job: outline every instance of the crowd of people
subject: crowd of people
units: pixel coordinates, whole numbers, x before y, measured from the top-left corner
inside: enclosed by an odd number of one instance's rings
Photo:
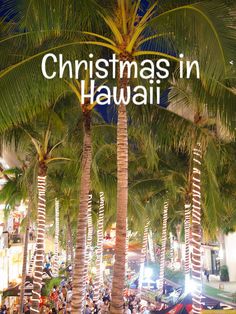
[[[72,281],[69,276],[69,279],[63,278],[58,286],[54,285],[46,299],[40,303],[40,314],[70,314],[72,310],[71,304],[72,300]],[[91,279],[90,281],[86,286],[86,296],[84,302],[84,314],[105,314],[109,313],[110,309],[111,297],[110,286],[107,286],[100,290],[98,299],[94,297],[94,286]],[[156,309],[154,305],[143,301],[138,293],[130,293],[130,290],[126,290],[129,292],[124,294],[123,314],[148,314],[152,311]],[[30,314],[30,310],[32,303],[30,298],[28,298],[25,303],[24,308],[24,314]],[[1,309],[0,314],[5,314],[10,313],[4,305]],[[19,313],[18,311],[13,313]]]
[[[72,292],[72,282],[67,280],[63,279],[59,286],[54,286],[50,292],[49,296],[46,303],[41,305],[40,313],[65,314],[70,314],[72,309],[71,310]],[[110,309],[111,296],[110,289],[106,287],[100,290],[100,295],[97,301],[94,300],[94,287],[91,281],[86,285],[86,295],[84,303],[84,314],[105,314],[109,313]],[[147,314],[155,308],[149,303],[144,305],[140,297],[135,294],[130,294],[125,296],[124,297],[124,314]],[[30,298],[24,308],[24,314],[30,314]]]
[[[124,313],[127,314],[149,314],[150,312],[151,311],[155,309],[153,305],[149,302],[142,302],[141,298],[140,298],[139,294],[129,294],[129,295],[125,297],[124,309]]]
[[[63,279],[58,287],[54,286],[50,293],[47,304],[43,305],[41,311],[43,313],[54,313],[71,314],[72,286],[72,282],[67,280]],[[86,285],[86,297],[84,303],[84,313],[86,314],[99,313],[104,314],[109,312],[110,304],[110,293],[108,288],[101,291],[100,298],[95,303],[94,296],[94,288],[91,282]]]
[[[8,306],[4,305],[2,307],[1,305],[0,314],[7,314],[7,307]]]
[[[40,314],[46,313],[47,314],[52,313],[57,314],[70,314],[72,310],[71,304],[72,300],[72,280],[71,267],[64,268],[67,274],[61,281],[58,285],[54,285],[49,294],[47,298],[41,300],[40,305]],[[84,314],[104,314],[109,313],[111,300],[110,285],[108,284],[103,288],[99,292],[99,296],[95,301],[94,292],[94,286],[91,279],[86,285],[86,291],[84,303]],[[141,301],[139,294],[130,294],[130,292],[124,295],[124,314],[148,314],[153,308],[152,304],[147,304]],[[45,260],[44,268],[44,272],[48,275],[49,278],[53,278],[51,268],[52,270],[51,263],[52,263],[51,256],[47,256]],[[30,297],[29,299],[25,300],[24,311],[25,314],[30,314],[30,310],[32,303]],[[0,314],[10,313],[5,305],[1,309]],[[14,313],[19,313],[19,303],[18,306]]]
[[[70,314],[71,312],[72,289],[72,285],[71,282],[67,282],[64,280],[62,280],[60,285],[58,287],[54,286],[52,290],[50,292],[47,303],[42,305],[41,312],[42,313],[57,313],[66,314],[66,313]]]

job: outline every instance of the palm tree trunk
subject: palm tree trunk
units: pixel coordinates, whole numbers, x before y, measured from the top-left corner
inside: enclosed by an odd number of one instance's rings
[[[141,291],[142,287],[144,271],[144,267],[147,254],[148,237],[148,233],[150,222],[148,219],[147,221],[144,228],[143,240],[141,254],[140,266],[139,283],[139,287],[138,285],[139,291]]]
[[[189,200],[189,199],[188,195],[186,198],[185,205],[185,291],[187,292],[190,285],[190,228],[191,210],[191,204]]]
[[[127,116],[126,107],[122,102],[118,107],[117,141],[117,206],[116,229],[115,257],[115,261],[113,270],[112,291],[111,314],[119,314],[123,313],[123,293],[125,285],[125,281],[126,239],[126,232],[127,234],[126,225],[127,214],[128,198],[128,143],[127,120]],[[120,91],[123,87],[125,96],[127,96],[126,94],[127,89],[126,88],[128,84],[127,73],[124,73],[124,78],[118,82]],[[127,60],[127,56],[120,56],[123,61]]]
[[[201,285],[202,287],[201,280],[201,246],[202,232],[201,223],[201,165],[202,155],[201,144],[196,144],[198,145],[194,148],[193,155],[193,168],[192,191],[193,202],[192,209],[192,244],[193,248],[192,257],[192,279],[194,280],[195,286],[193,293],[193,314],[200,314],[201,310],[201,296],[202,290]]]
[[[33,271],[35,259],[36,253],[36,245],[33,252],[33,253],[31,257],[28,269],[28,274],[29,276],[33,276]]]
[[[167,237],[167,229],[168,211],[168,202],[165,202],[164,204],[163,217],[162,236],[162,241],[160,257],[160,270],[159,281],[158,290],[158,294],[161,295],[163,294],[164,278],[165,260],[166,247]]]
[[[21,282],[20,301],[20,313],[23,313],[24,301],[25,284],[26,280],[27,270],[27,263],[28,247],[29,237],[30,219],[30,205],[28,205],[27,220],[27,224],[24,241],[23,261],[22,268],[22,278]]]
[[[97,240],[96,261],[96,275],[94,285],[94,301],[97,302],[99,298],[100,293],[100,289],[103,285],[103,271],[102,267],[103,257],[103,240],[104,216],[104,193],[100,191],[100,197],[99,214],[98,223],[97,236]]]
[[[45,196],[46,190],[46,180],[47,168],[44,162],[39,163],[38,178],[37,177],[38,185],[37,183],[38,190],[38,207],[37,228],[36,251],[35,262],[35,266],[33,283],[32,300],[32,305],[30,310],[31,314],[39,313],[39,305],[41,294],[42,283],[42,279],[44,264],[44,258],[45,250],[44,252],[45,240],[45,218],[46,200]]]
[[[58,255],[59,247],[59,200],[57,199],[55,199],[55,231],[54,248],[55,249],[54,256],[54,272],[56,277],[58,277],[59,265],[58,266],[59,259]]]
[[[87,225],[88,205],[90,186],[90,175],[92,156],[91,131],[91,117],[89,111],[86,111],[83,113],[84,117],[84,140],[83,144],[82,167],[82,173],[80,187],[80,201],[79,208],[77,229],[76,248],[74,264],[73,275],[73,286],[72,309],[72,314],[82,313],[83,307],[83,303],[84,279],[85,264],[86,248],[86,233]]]
[[[92,194],[89,195],[88,208],[88,224],[87,241],[86,253],[85,264],[85,268],[84,279],[86,283],[88,280],[88,271],[90,263],[91,253],[92,239],[93,233],[92,216]],[[85,290],[84,292],[84,297],[85,295]]]
[[[150,228],[148,235],[148,244],[149,254],[151,262],[155,262],[154,246],[153,241],[153,234],[151,229]]]

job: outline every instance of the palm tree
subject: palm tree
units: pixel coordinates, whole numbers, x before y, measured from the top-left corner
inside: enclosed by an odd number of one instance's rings
[[[77,80],[75,83],[71,82],[66,82],[75,94],[78,101],[81,107],[83,116],[83,128],[84,134],[83,141],[82,160],[81,162],[83,171],[81,175],[80,193],[79,214],[78,212],[77,233],[76,246],[73,279],[73,283],[74,291],[72,299],[72,310],[75,311],[81,310],[83,306],[83,297],[85,289],[85,282],[80,278],[84,279],[84,275],[86,268],[86,235],[88,219],[88,207],[90,188],[92,156],[92,147],[91,124],[91,113],[93,108],[97,105],[96,101],[93,103],[87,102],[83,103],[81,95],[81,85]],[[89,92],[88,75],[88,71],[85,75],[86,88],[84,92]]]
[[[31,278],[33,275],[34,264],[36,252],[36,248],[34,248],[34,250],[31,255],[31,257],[28,268],[27,273]]]
[[[73,266],[74,254],[74,236],[76,224],[76,218],[78,214],[78,193],[77,186],[79,182],[81,170],[81,162],[78,158],[82,152],[82,139],[77,129],[80,122],[78,118],[79,110],[77,104],[72,102],[72,106],[69,111],[65,109],[64,104],[61,104],[60,110],[62,111],[61,115],[66,121],[70,121],[70,128],[68,131],[68,135],[61,151],[61,155],[67,156],[69,160],[63,167],[59,167],[54,163],[54,167],[50,166],[48,177],[48,194],[47,192],[49,216],[53,219],[54,215],[54,208],[55,198],[57,198],[60,204],[60,222],[61,228],[59,229],[63,232],[59,238],[62,242],[64,248],[67,249],[67,262]],[[70,104],[70,98],[65,100],[68,107]]]
[[[160,256],[160,270],[158,288],[158,294],[161,295],[163,294],[164,278],[165,260],[166,247],[167,237],[167,229],[168,211],[168,202],[167,200],[164,204],[163,216],[162,233],[161,251]]]
[[[191,214],[191,203],[189,198],[187,195],[185,205],[185,247],[185,268],[184,266],[185,272],[185,290],[187,291],[188,288],[190,284],[190,232]]]
[[[86,252],[85,269],[85,277],[84,281],[87,282],[88,280],[88,271],[91,259],[91,251],[93,235],[93,230],[92,213],[92,194],[89,195],[88,208],[88,228],[87,237]]]
[[[39,164],[38,177],[37,176],[38,204],[37,232],[36,245],[36,251],[35,264],[34,277],[32,295],[32,302],[31,313],[39,313],[39,305],[41,294],[42,283],[42,279],[44,264],[44,248],[45,224],[45,220],[46,198],[46,183],[47,167],[45,163],[41,161]]]
[[[150,257],[150,261],[154,263],[155,261],[154,245],[153,240],[153,234],[152,230],[149,230],[148,239],[148,248]]]
[[[143,240],[141,253],[140,266],[139,283],[139,289],[141,292],[143,280],[144,266],[147,254],[148,238],[148,234],[149,230],[150,220],[148,219],[145,225],[143,235]]]
[[[32,305],[31,310],[33,314],[39,312],[39,305],[41,293],[43,268],[44,268],[44,251],[46,203],[46,181],[48,166],[49,162],[60,160],[67,160],[67,158],[55,156],[55,150],[62,144],[63,140],[61,137],[65,130],[62,126],[61,120],[53,109],[51,111],[47,111],[29,124],[20,126],[12,130],[5,134],[5,138],[14,138],[15,134],[23,147],[25,146],[25,154],[36,155],[36,159],[31,158],[31,162],[35,168],[35,162],[37,169],[37,199],[38,203],[37,218],[37,227],[36,248],[35,261],[33,285],[32,298]],[[18,142],[16,149],[17,149],[21,146]],[[57,120],[57,126],[54,124]],[[59,136],[60,140],[57,140]]]
[[[90,112],[92,108],[89,108],[88,104],[86,103],[81,105],[83,111],[84,123],[84,137],[83,150],[82,167],[84,171],[82,172],[80,198],[80,210],[78,216],[77,243],[74,269],[76,269],[73,280],[74,290],[72,304],[72,308],[75,310],[81,306],[82,302],[81,295],[83,283],[81,283],[82,274],[84,270],[86,235],[87,208],[88,196],[90,188],[90,171],[92,151],[91,150],[91,129],[90,125],[91,121]],[[68,33],[68,23],[64,24],[66,30],[55,32],[53,25],[52,29],[43,31],[45,36],[40,36],[42,24],[39,21],[34,24],[34,34],[38,34],[36,37],[30,36],[32,40],[32,47],[29,48],[34,65],[38,62],[36,55],[41,56],[45,53],[45,47],[41,46],[42,49],[40,53],[35,52],[35,44],[38,48],[38,42],[40,42],[40,46],[45,39],[46,42],[51,35],[54,39],[55,35]],[[67,82],[59,82],[58,80],[56,85],[49,84],[41,77],[40,81],[44,87],[45,93],[41,93],[42,99],[37,101],[45,108],[49,102],[54,102],[58,100],[62,94],[68,90]],[[79,18],[76,23],[79,28],[84,21],[89,16],[93,22],[97,20],[92,17],[96,11],[94,9],[95,1],[93,4],[93,10],[91,10],[91,1],[89,3],[85,2],[85,6],[81,9],[79,5],[75,5],[73,10],[67,12],[71,15],[76,11]],[[42,185],[45,185],[47,167],[44,159],[39,161],[39,175],[41,182],[39,187],[42,194],[41,200],[43,203],[44,194]],[[41,10],[36,3],[32,4],[26,8],[26,15],[29,16],[33,13],[33,17],[37,10]],[[24,28],[27,23],[27,18],[18,16],[20,21],[20,27]],[[27,117],[19,120],[26,122],[28,118],[34,116],[38,111],[33,110]],[[54,4],[51,3],[46,11],[49,12],[55,11]],[[21,34],[17,34],[16,37],[14,35],[9,37],[9,40],[18,37],[25,38],[25,35]],[[71,30],[74,35],[74,39],[80,37],[80,33],[78,37],[78,29],[75,31]],[[31,100],[30,101],[32,106],[32,100],[35,96],[35,89],[34,93],[30,95]],[[68,11],[68,8],[62,0],[63,8]],[[52,40],[50,44],[48,41],[48,46],[52,48],[52,44],[54,40]],[[57,14],[53,14],[55,20],[55,23],[58,16]],[[63,18],[64,21],[71,23],[70,18],[68,20]],[[26,60],[21,60],[20,63],[24,64]],[[34,311],[35,304],[33,304],[32,311]],[[44,206],[43,204],[39,204],[40,208]],[[37,297],[40,292],[36,291]],[[28,29],[33,30],[30,25]],[[57,3],[56,7],[61,8]],[[32,299],[37,300],[36,296]],[[63,10],[60,13],[64,15]],[[39,270],[37,270],[39,276],[40,278]],[[24,7],[20,14],[24,11]],[[40,287],[38,283],[38,291]],[[43,102],[40,101],[44,98]],[[89,6],[90,10],[87,10]],[[83,18],[81,21],[81,15]],[[17,62],[19,61],[15,60],[13,61]],[[32,91],[35,88],[31,88]],[[69,6],[71,9],[71,4]],[[5,67],[7,62],[6,60]]]
[[[59,231],[60,233],[59,224],[59,205],[59,200],[57,199],[55,199],[55,229],[54,246],[55,250],[54,255],[54,272],[56,277],[58,277],[58,273],[59,267],[58,263],[59,257],[58,258],[59,244]]]
[[[234,37],[230,20],[223,17],[228,16],[227,7],[220,2],[216,3],[201,2],[194,4],[175,4],[171,7],[154,2],[143,14],[141,0],[135,3],[131,1],[119,0],[112,13],[102,12],[102,21],[106,22],[112,34],[112,38],[104,36],[100,33],[86,32],[86,34],[100,40],[87,40],[71,41],[67,40],[75,37],[72,27],[65,38],[60,38],[60,43],[43,49],[36,53],[32,52],[21,60],[16,60],[14,64],[1,72],[0,77],[2,90],[6,90],[8,94],[7,83],[20,73],[27,73],[29,69],[37,68],[39,58],[47,52],[62,49],[70,48],[69,54],[74,52],[76,47],[81,45],[81,41],[85,44],[89,44],[107,48],[116,53],[120,61],[134,60],[146,55],[166,57],[175,62],[179,60],[173,55],[166,53],[166,50],[176,53],[184,51],[186,55],[191,54],[191,59],[199,59],[203,79],[211,91],[216,91],[217,81],[220,77],[225,77],[225,58],[222,40],[227,48],[227,56],[233,60],[233,49],[231,49]],[[123,304],[123,291],[125,279],[125,261],[126,223],[128,199],[128,144],[126,107],[121,103],[118,108],[117,153],[117,171],[118,175],[117,190],[117,224],[116,257],[114,269],[111,313],[121,313]],[[38,88],[38,79],[36,84],[30,77],[30,81],[26,79],[19,83],[15,92],[11,85],[11,95],[15,94],[14,101],[19,107],[22,103],[30,116],[32,112],[32,98],[39,112],[46,103],[45,98],[55,99],[63,89],[55,81],[50,83],[44,83],[45,90],[43,102],[42,95],[37,97],[33,94],[34,88],[28,88],[34,84]],[[34,1],[32,6],[26,6],[27,15],[23,20],[24,28],[29,29],[29,34],[25,34],[19,39],[30,37],[37,38],[36,42],[40,43],[46,38],[50,38],[50,31],[53,36],[63,33],[62,27],[56,27],[51,23],[39,23],[35,16],[43,16],[34,12],[38,10],[42,12],[50,5],[45,2],[40,9]],[[4,123],[0,126],[4,128],[16,121],[25,121],[28,117],[22,109],[16,115],[9,105],[13,101],[6,96],[1,103],[5,106],[4,115]],[[62,24],[67,26],[64,31],[68,30],[68,25],[75,24],[74,30],[78,32],[78,23],[75,18],[76,6],[68,6],[66,22],[73,12],[72,22]],[[80,212],[79,222],[85,221],[88,193],[85,193]],[[52,5],[51,9],[44,12],[58,12],[51,17],[53,21],[61,21],[60,5]],[[81,267],[83,269],[85,237],[81,237],[82,248],[77,245],[77,257],[81,257]],[[126,90],[129,80],[125,71],[123,78],[118,81],[119,88]],[[82,163],[87,168],[82,178],[87,186],[82,192],[89,192],[87,181],[89,175],[88,164]],[[81,309],[82,304],[78,297],[74,297],[73,306],[74,310]],[[77,292],[79,288],[77,274],[74,279]],[[12,40],[18,41],[14,38],[4,39],[4,45]],[[32,37],[31,30],[35,30],[36,25],[36,36]],[[18,90],[22,90],[25,94],[18,95]],[[42,25],[47,28],[42,33]],[[90,146],[86,137],[87,144],[83,147]],[[78,231],[78,238],[83,233]],[[28,16],[32,17],[30,24]],[[228,30],[227,37],[223,35]],[[201,44],[206,42],[211,44],[207,45]],[[217,56],[217,62],[212,65]],[[85,231],[84,223],[81,228]],[[226,117],[222,110],[221,115]],[[158,16],[156,12],[156,6],[158,10]],[[221,17],[221,23],[217,23]],[[225,109],[226,113],[231,111]]]
[[[201,312],[201,290],[202,286],[201,277],[202,273],[201,256],[201,242],[202,238],[201,217],[201,171],[202,155],[201,144],[194,148],[193,153],[193,175],[192,194],[193,198],[192,213],[192,245],[193,249],[192,256],[192,277],[197,285],[193,293],[193,313],[197,313]]]
[[[185,214],[185,263],[186,285],[186,290],[189,286],[190,266],[189,268],[190,217],[191,209],[190,193],[192,196],[192,244],[193,248],[192,259],[192,277],[195,283],[195,287],[193,293],[193,305],[194,313],[199,313],[201,310],[201,276],[202,272],[201,265],[201,254],[202,232],[201,217],[203,212],[204,200],[215,194],[211,187],[217,182],[215,175],[212,175],[213,165],[209,166],[209,162],[207,162],[207,151],[210,151],[214,145],[214,138],[215,134],[211,130],[213,124],[214,128],[218,129],[217,125],[225,122],[222,118],[221,122],[218,115],[211,112],[211,106],[214,101],[215,97],[208,93],[204,85],[186,82],[179,82],[178,80],[173,82],[173,86],[170,95],[171,105],[169,109],[192,121],[192,124],[203,130],[208,127],[208,134],[209,138],[206,142],[196,139],[191,133],[190,150],[190,164],[192,168],[189,172],[192,176],[188,175],[186,191]],[[202,187],[202,169],[204,162],[206,165],[207,176],[212,178],[203,193],[201,193]],[[216,198],[222,206],[222,203],[217,194],[214,200],[210,206],[208,201],[207,210],[212,206],[216,208]],[[231,90],[224,95],[232,100],[233,94]],[[219,191],[216,183],[215,191]],[[188,106],[188,110],[186,112],[186,106]],[[230,127],[230,123],[226,126]],[[212,216],[212,220],[216,219]]]
[[[85,284],[83,280],[84,278],[85,265],[86,253],[86,232],[88,219],[87,218],[87,210],[89,198],[90,184],[90,172],[92,156],[91,136],[90,121],[90,117],[87,116],[88,120],[86,118],[84,125],[84,139],[83,148],[82,167],[84,171],[82,172],[81,181],[82,183],[80,189],[80,204],[78,216],[77,235],[75,257],[74,261],[73,280],[73,287],[74,291],[72,301],[72,310],[77,311],[83,307],[83,298],[85,287],[84,289]]]
[[[72,200],[74,191],[76,190],[76,186],[73,184],[77,181],[84,169],[82,164],[84,159],[87,161],[87,151],[82,148],[77,150],[70,158],[76,163],[78,154],[82,154],[82,162],[79,161],[80,171],[76,172],[73,167],[60,173],[53,173],[49,179],[51,182],[52,187],[50,189],[54,190],[53,194],[51,198],[61,195],[60,199],[60,203],[63,204],[63,208],[68,205],[63,203],[66,198],[68,204]],[[79,144],[83,139],[80,132],[80,127],[81,119],[83,124],[85,123],[84,112],[85,110],[89,116],[92,115],[92,110],[96,103],[92,104],[81,105],[82,109],[82,117],[78,112],[80,109],[77,102],[80,104],[81,99],[80,94],[80,84],[77,82],[69,82],[68,80],[67,84],[76,96],[76,112],[68,112],[64,107],[68,121],[74,117],[77,117],[77,123],[70,128],[68,138],[69,136],[72,146],[68,149],[73,150],[73,145],[76,147],[81,148]],[[91,239],[87,238],[87,247],[84,246],[85,251],[84,268],[82,265],[82,259],[75,265],[72,261],[74,277],[77,276],[78,271],[83,271],[83,277],[78,277],[78,282],[80,289],[75,290],[72,297],[79,298],[80,302],[83,302],[84,298],[84,293],[85,281],[87,277],[88,263],[88,255],[90,252],[89,246],[90,246]],[[89,200],[86,209],[89,213],[82,211],[86,218],[82,223],[78,220],[77,229],[85,227],[85,241],[88,226],[88,237],[91,237],[92,228],[91,227],[91,215],[89,212],[91,209],[91,195],[89,194]],[[102,120],[99,115],[94,112],[94,119],[98,124],[94,125],[98,131],[101,126],[103,131],[105,131],[103,127]],[[68,208],[65,208],[66,216],[68,223],[68,228],[71,232],[71,212],[68,211]],[[98,138],[99,142],[104,141],[102,136],[98,132],[98,136],[93,139],[96,144]],[[71,256],[73,256],[73,244],[70,240],[70,246]],[[80,179],[81,189],[83,185],[83,173]],[[81,244],[83,239],[77,237],[77,243]],[[81,206],[78,215],[81,218]],[[90,184],[90,168],[89,170],[89,186]],[[104,132],[104,136],[108,134],[108,132]],[[73,176],[71,175],[70,171],[73,171]],[[73,284],[75,284],[75,279],[73,279]],[[91,133],[90,135],[90,140],[92,140]],[[70,239],[72,238],[70,234]],[[86,106],[86,109],[83,107]]]
[[[34,275],[32,295],[32,305],[30,309],[31,313],[39,313],[39,305],[41,293],[42,283],[42,278],[44,265],[45,229],[46,202],[46,181],[47,175],[48,163],[61,158],[53,157],[54,150],[61,142],[61,141],[51,146],[50,142],[51,124],[50,116],[47,127],[43,134],[42,141],[40,141],[32,136],[28,131],[26,131],[30,138],[34,146],[37,153],[38,161],[37,185],[38,195],[38,202],[37,225],[36,250],[35,261]]]
[[[99,300],[100,290],[103,285],[103,267],[102,269],[103,263],[103,243],[104,235],[103,237],[104,221],[104,194],[105,193],[101,192],[99,193],[100,199],[99,209],[98,216],[97,235],[97,239],[96,260],[96,274],[94,284],[94,300],[97,302]]]
[[[89,34],[104,41],[88,42],[95,45],[109,47],[113,52],[117,54],[120,61],[131,61],[140,56],[150,55],[157,56],[163,56],[175,61],[178,59],[157,49],[155,51],[142,49],[145,43],[149,43],[160,36],[160,33],[148,37],[144,39],[142,37],[152,24],[159,27],[164,26],[164,34],[166,29],[168,22],[164,19],[170,17],[173,21],[177,17],[185,20],[184,16],[186,12],[191,12],[187,18],[189,26],[189,18],[194,11],[197,20],[203,18],[204,25],[208,24],[209,30],[209,22],[204,13],[204,9],[199,5],[181,6],[165,12],[155,17],[156,2],[150,7],[142,17],[139,16],[138,11],[140,7],[140,2],[134,3],[130,1],[119,0],[113,16],[106,14],[102,16],[112,32],[112,41],[107,37],[103,37],[99,34],[93,33]],[[128,142],[126,106],[120,102],[118,109],[117,138],[117,220],[116,226],[117,230],[114,271],[112,287],[112,298],[111,313],[121,313],[122,310],[123,298],[122,292],[124,287],[125,277],[125,261],[126,223],[128,200]],[[124,89],[124,97],[127,97],[126,90],[129,83],[129,79],[126,70],[123,74],[123,78],[117,80],[120,91]],[[209,75],[214,77],[216,80],[220,77],[219,73],[222,72],[222,65],[216,71],[209,70],[204,73],[205,79]],[[206,59],[206,52],[209,57],[210,49],[203,49],[201,44],[201,52],[198,56],[201,63],[201,59]],[[176,36],[184,36],[186,41],[186,37],[189,33],[196,40],[190,24],[190,32],[186,35],[186,30],[181,34],[174,32]],[[214,48],[222,52],[222,48],[217,39],[217,44]],[[200,35],[204,37],[208,33],[204,30]],[[157,23],[160,19],[160,24]],[[212,35],[212,28],[210,32]]]

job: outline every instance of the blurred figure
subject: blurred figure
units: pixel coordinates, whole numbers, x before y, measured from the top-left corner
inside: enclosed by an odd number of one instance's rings
[[[7,309],[6,305],[4,305],[1,307],[0,314],[7,314]]]
[[[209,282],[209,277],[210,273],[208,269],[205,269],[204,274],[206,277],[207,282]]]
[[[101,314],[104,314],[109,313],[109,303],[107,299],[101,306]]]

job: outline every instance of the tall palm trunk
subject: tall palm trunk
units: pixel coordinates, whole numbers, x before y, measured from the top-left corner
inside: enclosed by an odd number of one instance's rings
[[[80,187],[80,199],[79,208],[77,229],[76,248],[74,264],[73,279],[73,286],[72,309],[72,314],[82,313],[83,307],[83,295],[84,287],[85,283],[83,282],[85,266],[86,246],[86,235],[87,223],[88,205],[90,186],[90,175],[92,156],[91,131],[91,117],[89,111],[86,111],[83,113],[84,117],[84,140],[83,144],[82,165],[82,173]]]
[[[94,286],[95,286],[94,291],[94,301],[98,302],[99,296],[99,291],[100,289],[103,285],[103,271],[102,267],[103,257],[103,240],[104,216],[104,193],[100,191],[100,196],[99,215],[98,222],[97,237],[97,241],[96,260],[96,274]]]
[[[186,197],[185,204],[185,265],[184,263],[185,269],[185,290],[187,293],[190,283],[190,228],[191,210],[191,205],[188,194]]]
[[[151,229],[150,228],[148,235],[148,244],[149,254],[151,262],[155,262],[154,246],[153,239],[153,234]]]
[[[86,251],[85,266],[84,279],[86,283],[88,280],[88,269],[90,264],[91,254],[92,239],[93,233],[92,216],[92,194],[89,195],[88,208],[88,221],[87,244]],[[85,292],[84,290],[84,294],[85,296]]]
[[[166,247],[167,237],[167,229],[168,211],[168,202],[165,202],[164,204],[163,217],[162,236],[162,240],[160,258],[160,270],[159,281],[158,290],[158,294],[161,295],[163,294],[164,278],[165,260]]]
[[[125,285],[125,281],[126,239],[126,224],[128,200],[128,143],[127,120],[126,106],[122,103],[118,107],[117,141],[117,205],[116,228],[115,258],[115,260],[113,272],[112,291],[111,314],[119,314],[123,313],[123,293]],[[120,79],[118,83],[120,92],[123,87],[125,97],[127,97],[127,90],[126,88],[128,84],[127,73],[124,73],[124,78]],[[120,60],[126,61],[130,56],[122,55]]]
[[[193,314],[199,314],[201,311],[201,295],[202,291],[201,286],[201,241],[202,237],[201,220],[201,165],[202,155],[201,144],[196,144],[198,145],[194,148],[193,155],[193,167],[192,190],[193,203],[192,208],[192,244],[193,248],[192,257],[192,279],[194,280],[195,286],[193,293]]]
[[[46,199],[45,195],[46,191],[46,180],[47,168],[44,162],[39,163],[38,178],[37,177],[38,185],[37,183],[38,192],[38,204],[37,227],[36,251],[35,262],[35,266],[33,283],[32,300],[32,305],[30,310],[31,314],[39,313],[39,305],[41,294],[42,283],[42,279],[44,264],[44,258],[45,250],[44,252],[45,240],[45,219]]]
[[[144,228],[143,240],[141,253],[140,266],[139,282],[139,286],[138,287],[140,291],[142,288],[143,279],[144,271],[144,267],[147,254],[148,237],[148,233],[150,222],[148,219],[147,221]]]
[[[59,255],[58,257],[59,247],[59,200],[57,199],[55,199],[55,231],[54,248],[55,252],[54,253],[54,272],[56,277],[58,277],[59,265],[58,266],[59,260]]]
[[[28,247],[29,237],[30,219],[30,205],[28,205],[27,218],[27,224],[24,241],[23,261],[22,268],[22,278],[21,282],[20,301],[20,313],[23,313],[24,301],[25,286],[27,271],[27,265]]]
[[[29,276],[33,276],[33,272],[35,260],[36,252],[36,245],[34,248],[33,255],[32,253],[28,269],[28,274]]]

